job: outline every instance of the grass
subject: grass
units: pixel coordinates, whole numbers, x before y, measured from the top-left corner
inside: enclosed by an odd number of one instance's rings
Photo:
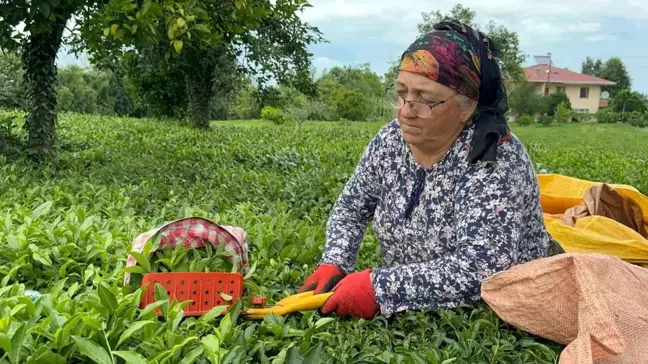
[[[143,358],[170,363],[244,362],[447,363],[555,363],[562,347],[527,334],[505,324],[486,305],[430,313],[408,312],[386,320],[380,316],[372,321],[322,318],[314,311],[252,322],[236,317],[236,311],[207,320],[180,317],[178,306],[166,306],[168,314],[161,320],[137,308],[137,295],[119,282],[133,237],[166,221],[189,215],[200,215],[221,223],[244,227],[250,237],[250,261],[258,267],[247,281],[252,293],[266,295],[271,302],[295,292],[318,260],[325,239],[324,230],[328,213],[368,141],[383,124],[379,123],[306,123],[297,135],[292,125],[280,127],[261,121],[215,122],[209,131],[197,131],[180,123],[80,115],[63,115],[59,126],[58,157],[47,165],[37,165],[20,158],[0,157],[0,285],[0,345],[0,362],[87,362],[90,356],[97,362],[142,362]],[[586,124],[549,127],[513,127],[516,134],[523,140],[540,170],[607,182],[628,183],[648,193],[646,132],[627,126]],[[361,249],[357,269],[379,263],[379,245],[369,232]],[[21,298],[21,289],[36,289],[45,294],[36,304]]]

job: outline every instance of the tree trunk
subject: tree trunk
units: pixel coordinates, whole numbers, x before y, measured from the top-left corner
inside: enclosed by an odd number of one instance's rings
[[[210,106],[214,93],[214,81],[216,66],[211,50],[190,49],[186,49],[189,63],[184,72],[185,76],[188,98],[188,112],[190,120],[199,128],[204,129],[209,128],[210,116]]]
[[[55,62],[57,53],[60,47],[63,31],[68,18],[64,19],[57,18],[52,24],[51,32],[31,34],[24,46],[22,58],[25,84],[27,91],[27,107],[28,113],[24,124],[27,134],[27,147],[30,154],[38,160],[52,154],[55,141],[55,130],[57,122],[57,103],[56,92],[57,72]]]

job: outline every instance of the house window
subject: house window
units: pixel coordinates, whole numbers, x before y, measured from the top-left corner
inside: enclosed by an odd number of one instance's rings
[[[580,98],[588,98],[589,96],[589,88],[587,87],[581,87],[580,90]]]
[[[565,87],[556,87],[556,92],[559,93],[565,93]]]

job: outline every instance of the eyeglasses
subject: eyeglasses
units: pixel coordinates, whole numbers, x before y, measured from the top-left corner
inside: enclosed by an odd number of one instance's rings
[[[426,118],[430,116],[433,108],[446,102],[454,95],[445,100],[440,101],[432,103],[430,102],[415,101],[411,100],[406,100],[401,96],[398,93],[395,88],[392,86],[387,89],[386,94],[387,99],[390,104],[396,109],[401,110],[405,105],[405,103],[409,103],[410,107],[414,113],[416,115],[421,118]]]

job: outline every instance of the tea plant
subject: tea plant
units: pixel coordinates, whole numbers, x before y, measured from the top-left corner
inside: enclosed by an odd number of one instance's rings
[[[170,302],[164,290],[156,289],[156,302],[142,309],[139,305],[142,289],[122,285],[126,259],[136,235],[169,221],[188,216],[201,216],[218,223],[243,227],[248,234],[251,271],[244,280],[250,295],[265,295],[271,303],[295,292],[317,263],[324,243],[328,213],[368,142],[382,123],[305,123],[297,134],[293,125],[278,126],[265,122],[238,122],[216,123],[206,132],[169,122],[75,115],[61,116],[58,158],[40,166],[14,156],[0,157],[0,363],[276,363],[555,363],[562,347],[525,333],[502,322],[483,302],[472,307],[428,312],[410,312],[367,320],[322,317],[317,311],[300,312],[285,317],[269,316],[258,322],[239,315],[249,302],[239,300],[228,312],[218,306],[202,317],[184,317],[182,308],[187,302]],[[534,125],[515,129],[540,170],[607,182],[628,183],[648,193],[648,154],[637,128],[625,125],[572,124],[546,128]],[[133,270],[132,278],[149,271],[232,271],[221,251],[178,249],[161,250]],[[357,269],[380,265],[380,245],[369,229],[359,253]],[[23,294],[27,288],[43,294],[34,301]]]

